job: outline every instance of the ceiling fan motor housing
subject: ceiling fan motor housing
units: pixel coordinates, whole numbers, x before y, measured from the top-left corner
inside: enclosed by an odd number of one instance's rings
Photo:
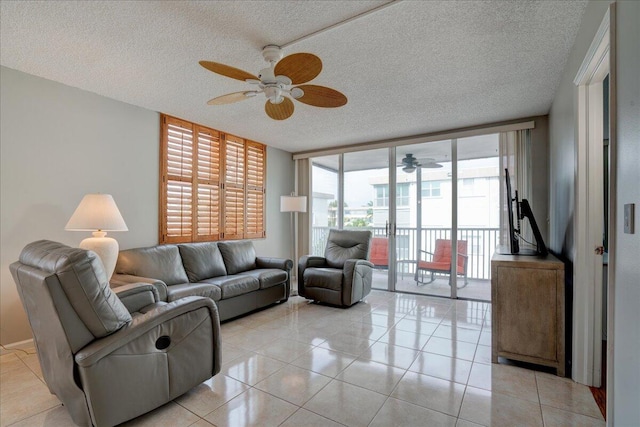
[[[265,61],[273,64],[279,61],[283,56],[283,54],[280,47],[276,45],[268,45],[263,48],[262,54]]]

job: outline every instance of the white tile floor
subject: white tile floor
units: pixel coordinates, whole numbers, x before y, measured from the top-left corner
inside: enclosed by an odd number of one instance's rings
[[[413,273],[398,273],[395,282],[395,289],[400,292],[405,292],[433,296],[450,297],[451,293],[451,289],[449,285],[449,277],[445,275],[436,276],[436,278],[433,282],[425,284],[419,284],[415,281]],[[490,302],[491,298],[491,281],[487,279],[475,279],[469,278],[466,286],[462,287],[463,278],[459,275],[458,282],[457,298],[462,298]],[[388,290],[388,271],[384,269],[375,269],[373,273],[373,289]]]
[[[503,364],[490,364],[490,304],[375,291],[362,302],[346,310],[311,304],[297,296],[285,303],[222,325],[223,365],[220,373],[169,404],[129,422],[126,426],[291,426],[493,426],[605,426],[603,419],[588,388],[549,374]],[[0,426],[73,426],[67,411],[44,385],[36,355],[16,352],[0,356]]]

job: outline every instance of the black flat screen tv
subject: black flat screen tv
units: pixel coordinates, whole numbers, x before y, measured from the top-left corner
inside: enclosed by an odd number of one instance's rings
[[[515,192],[515,197],[512,197],[512,191],[510,178],[508,169],[505,168],[506,193],[507,201],[509,229],[509,250],[511,254],[540,256],[544,256],[548,255],[548,250],[545,244],[535,219],[529,203],[527,199],[523,199],[519,202],[517,189]],[[535,240],[535,248],[521,248],[520,245],[521,236],[521,222],[524,218],[528,218]],[[513,206],[514,201],[516,208],[516,214],[514,217]]]

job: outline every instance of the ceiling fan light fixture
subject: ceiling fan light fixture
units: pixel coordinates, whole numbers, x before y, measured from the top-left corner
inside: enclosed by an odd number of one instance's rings
[[[282,90],[279,87],[275,86],[269,86],[264,89],[266,97],[267,97],[272,104],[278,104],[282,102],[283,98],[282,94]]]
[[[295,99],[302,98],[300,97],[304,96],[304,91],[301,89],[297,87],[293,87],[290,92],[291,96]]]
[[[412,173],[416,170],[416,166],[411,165],[413,166],[405,165],[402,170],[407,173]]]
[[[286,86],[288,86],[292,84],[292,82],[290,78],[286,76],[281,75],[277,75],[276,77],[275,75],[275,80],[276,80],[278,84]]]

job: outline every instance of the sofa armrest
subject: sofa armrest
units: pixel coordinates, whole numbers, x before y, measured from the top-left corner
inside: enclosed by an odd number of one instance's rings
[[[134,283],[115,287],[114,291],[130,313],[138,312],[144,307],[159,301],[159,294],[157,288],[151,284],[145,283]]]
[[[353,280],[354,273],[359,266],[364,267],[374,268],[374,264],[369,261],[360,259],[349,259],[345,261],[343,269],[343,279],[345,284]]]
[[[304,269],[312,267],[327,267],[326,258],[318,256],[308,255],[304,255],[299,259],[298,266],[298,272],[297,276],[298,286],[298,291],[299,295],[305,297],[304,280]]]
[[[256,257],[256,268],[267,268],[280,269],[286,271],[287,277],[285,284],[285,291],[286,299],[283,300],[283,302],[287,300],[291,292],[291,273],[293,266],[293,261],[289,259],[270,257]]]
[[[162,281],[157,279],[144,277],[125,274],[119,274],[115,273],[110,280],[110,284],[111,288],[115,291],[119,287],[130,284],[137,283],[145,283],[153,285],[157,289],[158,293],[159,301],[167,301],[167,285]]]
[[[293,268],[293,261],[289,259],[270,257],[256,257],[256,266],[259,268],[271,268],[280,269],[288,271]]]
[[[362,296],[368,294],[371,285],[372,277],[372,271],[374,267],[374,264],[366,260],[358,259],[349,259],[345,261],[343,269],[342,305],[349,306],[362,298]]]

